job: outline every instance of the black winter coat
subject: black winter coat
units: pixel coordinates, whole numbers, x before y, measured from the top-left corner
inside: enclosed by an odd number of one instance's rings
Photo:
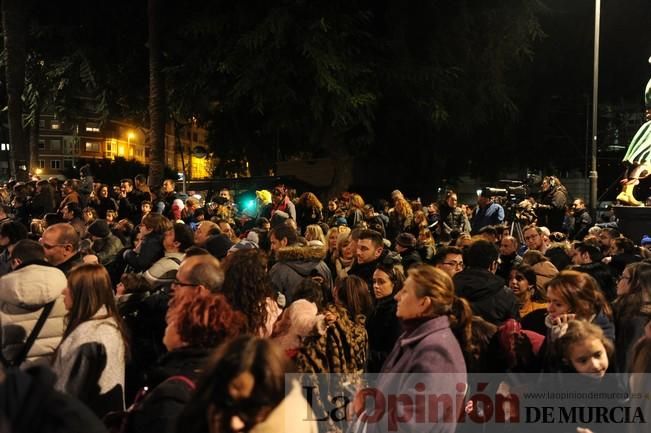
[[[474,314],[480,316],[487,321],[499,326],[508,319],[513,318],[519,321],[519,309],[516,298],[512,291],[505,286],[504,280],[500,277],[493,274],[487,270],[471,268],[468,268],[454,275],[453,279],[456,289],[457,296],[465,298],[470,304]]]
[[[369,341],[369,352],[367,368],[367,372],[372,373],[380,373],[383,364],[402,332],[400,322],[396,315],[397,307],[397,303],[393,295],[378,300],[373,312],[369,316],[366,323]]]
[[[409,249],[401,254],[402,260],[402,264],[405,274],[408,269],[423,262],[422,257],[416,249]]]
[[[186,347],[169,352],[162,357],[148,375],[147,383],[150,391],[136,406],[129,416],[126,431],[130,433],[142,432],[171,433],[176,432],[177,420],[181,412],[190,399],[194,391],[194,387],[187,381],[181,378],[171,378],[175,376],[181,376],[196,384],[204,364],[211,351],[206,349]]]

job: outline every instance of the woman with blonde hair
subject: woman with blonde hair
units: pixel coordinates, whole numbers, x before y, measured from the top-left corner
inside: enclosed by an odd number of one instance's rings
[[[326,239],[320,226],[316,224],[309,224],[305,229],[304,237],[308,242],[309,245],[314,246],[326,246]]]
[[[459,385],[467,384],[467,370],[464,352],[468,357],[474,350],[471,340],[471,327],[472,311],[465,300],[456,296],[452,280],[445,272],[428,265],[417,265],[410,270],[402,288],[395,297],[397,304],[397,316],[401,321],[405,330],[384,363],[381,373],[403,373],[401,374],[381,374],[376,389],[384,395],[399,395],[413,393],[413,387],[423,384],[429,395],[457,395]],[[429,418],[429,422],[437,426],[436,431],[453,432],[462,407],[451,402],[444,409],[437,411],[436,419]],[[417,399],[410,407],[411,413],[426,413],[426,399]],[[399,430],[411,430],[418,422],[414,419],[404,421],[407,426],[400,426]],[[365,426],[368,432],[376,431],[381,423],[370,423]]]
[[[127,335],[124,324],[116,305],[109,275],[105,268],[98,264],[84,264],[71,270],[64,292],[64,304],[68,312],[66,316],[66,326],[62,341],[55,354],[53,369],[58,377],[55,388],[78,398],[101,417],[110,411],[122,410],[124,405],[125,363],[128,350]]]
[[[353,264],[355,252],[351,246],[352,242],[352,237],[350,233],[343,232],[339,236],[337,242],[337,254],[335,260],[335,269],[337,278],[343,278],[347,276],[349,271]]]
[[[412,223],[413,217],[413,211],[411,206],[408,201],[403,198],[397,198],[394,207],[389,214],[389,221],[387,229],[387,238],[393,240],[401,233],[408,230],[408,229]]]
[[[365,203],[363,199],[359,194],[354,193],[350,195],[349,208],[346,217],[347,223],[349,227],[354,228],[356,227],[364,221],[364,209]]]

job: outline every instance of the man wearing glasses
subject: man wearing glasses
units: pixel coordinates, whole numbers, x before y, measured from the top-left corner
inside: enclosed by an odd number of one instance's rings
[[[174,297],[178,297],[182,293],[192,290],[196,292],[205,291],[213,293],[217,293],[222,287],[224,280],[224,272],[218,260],[211,255],[204,254],[186,258],[181,264],[177,271],[175,280],[172,282],[171,287]]]
[[[442,270],[452,277],[464,269],[464,265],[462,251],[460,248],[454,247],[444,247],[439,249],[437,253],[433,258],[434,266]]]
[[[67,223],[59,223],[51,226],[46,229],[39,241],[44,248],[47,261],[61,270],[67,275],[74,266],[83,262],[79,249],[79,236],[73,226]]]

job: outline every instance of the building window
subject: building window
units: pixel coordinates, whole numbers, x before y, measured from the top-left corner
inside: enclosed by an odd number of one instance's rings
[[[43,160],[38,160],[38,166],[40,169],[44,169],[45,167],[45,161]]]
[[[53,169],[60,169],[61,160],[51,160],[50,163],[50,167]]]
[[[73,160],[67,159],[66,158],[63,162],[64,169],[69,169],[73,168]]]
[[[112,152],[112,147],[111,143],[106,143],[106,152]]]
[[[39,142],[38,145],[39,150],[44,150],[45,148],[45,142]]]
[[[0,151],[9,151],[10,149],[10,145],[7,143],[0,143]]]
[[[96,123],[89,123],[91,122],[87,123],[86,124],[85,130],[88,132],[100,132],[99,125]]]
[[[41,128],[45,128],[45,121],[44,119],[40,119],[39,122],[39,127]]]
[[[59,130],[61,125],[59,121],[52,121],[51,125],[51,129],[55,130]]]
[[[59,152],[61,151],[61,140],[59,139],[54,140],[54,139],[49,141],[49,149],[50,151]]]
[[[99,143],[95,142],[86,142],[85,145],[85,151],[88,152],[98,152],[100,151],[100,147]]]

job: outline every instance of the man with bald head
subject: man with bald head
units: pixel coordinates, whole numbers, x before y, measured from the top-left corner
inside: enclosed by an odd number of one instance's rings
[[[224,280],[224,273],[219,261],[211,255],[205,254],[188,257],[182,262],[177,272],[176,277],[171,286],[174,298],[189,291],[217,293],[222,287]]]
[[[500,242],[499,247],[500,257],[499,255],[500,262],[496,274],[504,278],[508,285],[509,274],[512,268],[521,264],[522,262],[522,257],[517,254],[520,245],[517,239],[512,236],[503,236]]]
[[[219,227],[215,222],[205,220],[201,222],[194,233],[194,237],[195,245],[200,247],[204,247],[207,241],[210,236],[216,235],[222,233]]]
[[[77,232],[72,225],[65,223],[59,223],[48,227],[43,233],[39,241],[44,248],[47,261],[61,270],[67,275],[74,266],[83,262],[79,250],[79,246],[80,240]]]

